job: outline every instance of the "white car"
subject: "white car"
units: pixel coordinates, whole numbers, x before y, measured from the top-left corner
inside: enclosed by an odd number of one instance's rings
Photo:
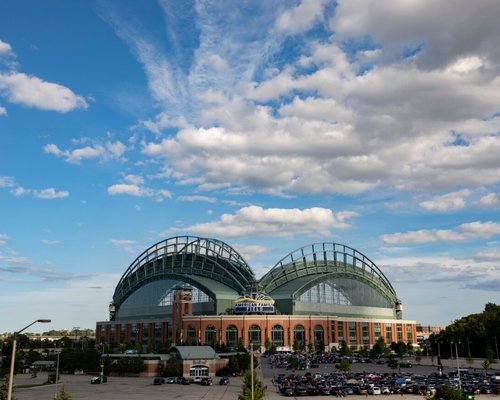
[[[369,393],[372,395],[380,395],[382,394],[381,391],[380,387],[374,386],[369,389]]]

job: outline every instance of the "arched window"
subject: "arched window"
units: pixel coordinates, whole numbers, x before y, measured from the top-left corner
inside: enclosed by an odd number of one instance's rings
[[[324,330],[322,326],[317,324],[314,328],[314,342],[316,350],[324,351],[325,344],[324,337]]]
[[[205,344],[213,346],[215,345],[217,339],[216,334],[216,329],[213,325],[209,325],[205,330]]]
[[[187,334],[186,343],[189,345],[193,345],[197,344],[197,338],[196,329],[191,325],[189,325],[187,329]]]
[[[257,325],[252,325],[249,330],[248,333],[248,340],[249,344],[253,344],[255,350],[261,346],[261,330],[259,326]]]
[[[232,325],[231,325],[227,327],[226,332],[226,344],[227,346],[236,348],[238,345],[238,330],[236,326]]]
[[[277,347],[285,345],[284,344],[284,332],[283,327],[279,325],[276,325],[272,327],[271,332],[271,343]]]
[[[294,329],[294,344],[293,342],[294,349],[300,350],[305,348],[305,330],[303,326],[301,325],[297,325]]]

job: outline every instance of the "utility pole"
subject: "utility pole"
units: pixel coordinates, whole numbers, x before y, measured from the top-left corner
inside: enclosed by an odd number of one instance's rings
[[[461,378],[460,369],[458,353],[457,341],[455,339],[455,348],[457,364],[457,371],[458,377],[459,387],[460,393],[462,389],[461,386]]]
[[[254,357],[253,350],[253,343],[250,343],[251,361],[251,366],[250,364],[251,372],[251,400],[254,400],[254,362],[253,355]]]

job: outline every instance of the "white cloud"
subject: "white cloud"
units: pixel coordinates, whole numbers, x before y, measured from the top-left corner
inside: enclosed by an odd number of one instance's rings
[[[12,48],[10,44],[0,40],[0,56],[7,54],[12,54]]]
[[[136,241],[132,240],[122,239],[111,239],[110,242],[114,245],[121,248],[125,251],[129,253],[135,254],[137,251],[135,244],[136,246]]]
[[[500,194],[496,193],[488,193],[488,194],[480,198],[475,204],[480,207],[487,208],[499,208],[500,206]]]
[[[282,13],[278,18],[276,22],[276,28],[279,30],[285,31],[292,34],[297,34],[305,31],[311,28],[316,21],[323,19],[323,9],[328,0],[302,0],[299,5]]]
[[[264,246],[258,245],[253,245],[241,244],[235,243],[233,246],[241,255],[247,262],[251,260],[260,255],[265,254],[268,252],[268,248]]]
[[[447,282],[452,282],[454,287],[483,289],[484,290],[497,291],[498,284],[500,284],[500,268],[498,267],[500,259],[498,253],[490,253],[486,255],[482,252],[475,255],[462,257],[451,256],[441,257],[431,256],[425,257],[394,257],[377,260],[377,265],[384,265],[384,272],[392,282],[400,283],[414,283],[415,281],[424,282],[439,282],[441,285]]]
[[[132,184],[139,185],[144,183],[144,178],[140,176],[131,174],[128,175],[124,177],[124,181]]]
[[[124,194],[133,196],[138,197],[150,197],[153,195],[153,191],[147,188],[143,188],[137,185],[133,184],[117,184],[110,186],[107,190],[109,195],[120,195]]]
[[[240,23],[248,17],[236,1],[229,6],[196,7],[199,42],[187,73],[147,35],[114,16],[106,16],[119,36],[129,44],[144,67],[152,96],[162,109],[154,119],[139,123],[156,133],[156,139],[143,141],[143,155],[165,161],[162,166],[178,184],[196,186],[196,190],[256,191],[282,196],[290,196],[296,193],[339,193],[354,194],[379,188],[384,189],[442,193],[498,184],[500,175],[497,155],[500,149],[498,106],[500,102],[500,51],[494,39],[500,36],[500,29],[495,19],[500,6],[491,2],[479,7],[477,3],[459,0],[460,8],[449,0],[436,5],[428,0],[419,3],[390,0],[380,5],[374,1],[339,1],[335,10],[323,1],[304,1],[300,3],[258,3],[251,26]],[[429,209],[463,207],[460,199],[435,198],[422,204]],[[321,38],[313,28],[332,16],[328,26],[333,34]],[[353,51],[361,38],[372,38],[375,49],[362,47],[359,52]],[[167,21],[172,22],[172,4],[161,2]],[[173,37],[172,49],[181,49],[183,41],[169,30]],[[179,132],[162,136],[162,129],[179,127]],[[287,39],[297,45],[290,55]]]
[[[1,106],[0,107],[0,116],[5,115],[7,115],[7,111],[5,107]]]
[[[193,225],[182,229],[184,231],[188,231],[205,236],[235,237],[262,236],[292,237],[299,234],[311,236],[330,236],[332,228],[345,229],[349,227],[348,220],[359,214],[349,211],[335,213],[331,210],[323,208],[295,209],[264,208],[257,206],[248,206],[240,209],[234,214],[223,214],[218,221]]]
[[[17,197],[28,195],[32,193],[31,189],[27,189],[23,187],[19,186],[10,191],[11,194]]]
[[[112,196],[121,195],[128,195],[136,197],[144,197],[153,198],[157,201],[162,201],[167,198],[171,198],[173,194],[169,191],[164,189],[156,190],[138,185],[132,184],[121,183],[110,186],[107,190],[108,194]]]
[[[5,176],[0,176],[0,188],[4,188],[13,187],[14,185],[14,179],[13,177]]]
[[[461,224],[455,230],[423,230],[404,232],[400,232],[381,236],[381,240],[386,244],[418,244],[452,241],[460,241],[482,239],[487,239],[500,234],[500,223],[490,221],[486,222],[475,221],[470,223]]]
[[[65,113],[78,108],[85,109],[89,106],[84,98],[76,94],[66,87],[55,83],[46,82],[35,76],[29,76],[23,73],[13,72],[9,74],[0,73],[0,93],[4,93],[7,98],[10,102],[26,106]]]
[[[192,202],[200,201],[204,202],[213,203],[217,202],[217,199],[214,197],[205,196],[197,195],[190,195],[188,196],[179,196],[177,199],[181,201]]]
[[[41,242],[42,244],[49,245],[57,245],[61,243],[59,240],[54,240],[42,239]]]
[[[67,191],[61,191],[57,192],[54,188],[46,188],[48,189],[38,190],[34,190],[33,192],[35,197],[41,199],[56,199],[65,198],[69,196],[69,192]]]
[[[1,234],[0,232],[0,245],[4,245],[6,243],[7,239],[9,239],[8,235],[5,234]]]
[[[459,210],[466,206],[466,201],[463,199],[471,194],[470,190],[465,189],[463,190],[435,197],[431,200],[420,202],[419,205],[423,208],[430,211],[437,211],[442,212]]]
[[[45,153],[51,154],[57,157],[63,157],[67,163],[79,164],[84,160],[98,158],[101,162],[112,160],[123,160],[123,155],[127,149],[126,145],[119,141],[114,142],[107,142],[102,144],[98,143],[88,146],[71,150],[62,150],[55,144],[46,144],[43,149]]]

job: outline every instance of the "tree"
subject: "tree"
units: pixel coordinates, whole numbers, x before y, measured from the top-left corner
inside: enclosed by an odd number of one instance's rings
[[[0,400],[6,400],[8,396],[8,375],[4,376],[6,377],[0,379]],[[17,400],[13,397],[15,396],[12,396],[12,400]]]
[[[417,350],[415,356],[415,361],[418,363],[416,364],[420,364],[421,358],[421,350]]]
[[[442,400],[463,400],[464,397],[462,393],[458,390],[448,387],[450,386],[444,385],[437,391],[434,397],[435,399]]]
[[[351,369],[351,365],[347,359],[343,358],[340,362],[338,366],[338,369],[343,372],[349,372]]]
[[[40,369],[35,367],[34,367],[30,369],[31,375],[31,379],[36,379],[38,375],[38,373]]]
[[[483,369],[487,372],[490,367],[490,365],[491,365],[489,360],[487,359],[485,359],[482,364]]]
[[[472,367],[474,361],[472,356],[471,353],[468,353],[466,359],[467,362],[469,366],[469,368]]]
[[[340,350],[340,354],[346,356],[351,355],[352,353],[352,351],[347,344],[348,343],[344,340],[341,341]]]
[[[64,385],[62,385],[57,394],[54,398],[54,400],[72,400],[72,398],[70,394],[66,391]]]
[[[252,373],[253,375],[253,383],[254,391],[253,389],[254,394],[253,399],[256,400],[262,400],[264,396],[264,391],[261,382],[258,380],[254,371],[247,370],[245,373],[244,378],[242,394],[238,398],[238,400],[252,400]]]
[[[267,337],[266,337],[264,345],[266,352],[270,352],[269,351],[271,347],[271,342],[269,338]]]
[[[390,368],[393,369],[397,369],[399,365],[398,360],[395,356],[391,355],[388,359],[387,363]]]
[[[373,346],[371,352],[372,357],[377,357],[381,355],[386,354],[387,350],[387,347],[385,342],[383,338],[379,337]]]
[[[182,376],[182,372],[181,365],[178,360],[174,357],[170,357],[167,361],[166,363],[165,370],[164,372],[167,377],[178,377]]]

